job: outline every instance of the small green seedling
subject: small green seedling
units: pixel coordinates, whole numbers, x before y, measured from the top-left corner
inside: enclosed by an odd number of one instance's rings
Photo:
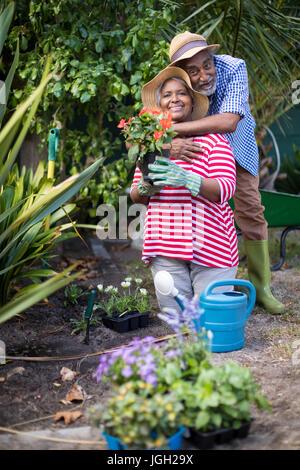
[[[69,303],[73,304],[73,305],[78,303],[78,298],[84,293],[82,289],[75,284],[72,284],[66,287],[64,292],[65,296],[64,306],[66,307],[68,304]]]

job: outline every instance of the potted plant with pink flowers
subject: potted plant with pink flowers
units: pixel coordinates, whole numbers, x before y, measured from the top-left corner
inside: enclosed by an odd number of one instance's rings
[[[130,160],[135,162],[138,157],[138,164],[143,174],[145,181],[151,182],[148,178],[148,164],[155,161],[156,156],[160,155],[169,156],[169,150],[164,148],[165,144],[171,143],[172,139],[176,134],[172,126],[172,119],[170,113],[164,112],[158,108],[151,109],[147,108],[143,108],[137,116],[131,117],[127,120],[122,118],[117,127],[121,129],[126,141],[130,145],[128,155]]]

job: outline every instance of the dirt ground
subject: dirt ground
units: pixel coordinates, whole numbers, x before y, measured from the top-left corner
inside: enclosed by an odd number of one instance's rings
[[[84,275],[75,283],[87,292],[78,299],[78,304],[64,306],[65,298],[63,289],[51,296],[47,301],[34,306],[0,326],[0,339],[5,343],[7,356],[20,358],[0,364],[0,427],[8,428],[17,432],[41,431],[46,429],[55,431],[90,426],[84,415],[68,425],[62,420],[54,422],[56,412],[78,410],[83,413],[87,407],[106,398],[110,389],[109,385],[97,384],[93,375],[98,364],[101,351],[128,343],[133,336],[143,337],[149,334],[158,337],[173,333],[156,315],[157,307],[150,270],[140,262],[140,251],[125,243],[105,244],[106,251],[86,249],[79,239],[68,243],[55,260],[61,268],[76,259]],[[253,408],[253,422],[249,436],[245,439],[235,440],[214,449],[259,450],[300,450],[300,300],[300,270],[292,267],[272,273],[272,287],[278,298],[286,304],[286,313],[281,316],[268,315],[262,308],[255,307],[247,323],[244,348],[238,351],[213,354],[212,362],[216,364],[231,359],[251,369],[256,380],[272,404],[273,414]],[[81,319],[88,302],[88,287],[100,283],[118,285],[128,275],[144,278],[144,286],[151,293],[154,309],[147,328],[143,328],[126,333],[117,333],[103,326],[102,321],[90,327],[90,344],[84,344],[85,332],[71,334],[74,326],[69,319]],[[78,401],[66,402],[66,397],[75,384],[81,386],[82,398]],[[60,373],[63,366],[77,372],[73,381],[63,382]],[[17,445],[1,439],[4,434],[0,432],[0,449],[18,449]],[[247,278],[247,271],[242,263],[237,276]],[[188,449],[197,449],[186,439],[183,446]],[[69,448],[61,442],[60,449]],[[84,449],[96,448],[87,444]],[[32,360],[23,360],[28,356]]]

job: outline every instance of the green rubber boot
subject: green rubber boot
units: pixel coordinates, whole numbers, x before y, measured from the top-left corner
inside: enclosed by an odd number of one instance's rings
[[[270,286],[271,276],[269,256],[268,245],[268,240],[256,240],[254,241],[244,241],[244,245],[247,257],[248,273],[249,278],[256,290],[256,302],[267,310],[270,314],[280,314],[284,312],[284,305],[280,302],[276,300],[271,291]]]

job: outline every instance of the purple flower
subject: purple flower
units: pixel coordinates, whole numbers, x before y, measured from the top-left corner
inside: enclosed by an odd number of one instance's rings
[[[157,384],[157,379],[156,375],[152,374],[150,374],[146,376],[144,380],[145,380],[145,382],[154,386],[158,385]]]
[[[128,347],[128,349],[124,351],[123,358],[123,359],[126,364],[131,365],[138,361],[136,356],[131,353],[133,353],[132,349],[129,349]]]
[[[154,364],[145,364],[141,366],[139,371],[142,378],[146,377],[149,374],[155,371],[156,369],[156,365]]]
[[[177,358],[177,357],[180,353],[180,351],[178,350],[169,350],[171,351],[167,351],[165,354],[165,357],[172,359],[173,358]]]
[[[114,357],[114,359],[122,356],[124,351],[124,348],[120,348],[116,350],[111,352],[110,355],[113,359]]]
[[[130,366],[126,366],[122,369],[122,373],[123,377],[128,378],[133,374],[133,372]]]
[[[152,343],[156,338],[152,336],[145,336],[147,337],[143,338],[143,342],[146,343]]]
[[[153,355],[149,353],[150,354],[145,355],[143,358],[143,360],[147,363],[153,363],[155,359]]]
[[[95,375],[97,383],[99,383],[102,377],[102,375],[106,374],[109,370],[109,366],[110,367],[107,361],[107,357],[106,356],[102,356],[100,361],[100,365],[97,367]]]

